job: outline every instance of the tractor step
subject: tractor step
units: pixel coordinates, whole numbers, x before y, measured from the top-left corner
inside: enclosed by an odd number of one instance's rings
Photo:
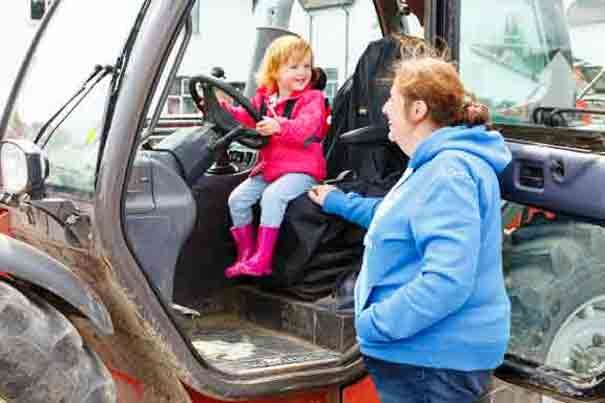
[[[173,310],[182,325],[186,330],[194,346],[207,361],[218,369],[227,373],[239,375],[247,375],[259,372],[289,370],[301,367],[332,365],[340,359],[346,351],[356,343],[352,315],[335,311],[324,305],[298,301],[286,295],[279,295],[262,291],[250,286],[241,286],[221,292],[193,307]]]
[[[355,343],[355,336],[353,322],[353,316],[334,312],[316,304],[294,300],[286,296],[281,296],[260,291],[252,287],[238,287],[236,297],[239,316],[246,320],[264,327],[301,338],[318,346],[339,352],[344,352]]]

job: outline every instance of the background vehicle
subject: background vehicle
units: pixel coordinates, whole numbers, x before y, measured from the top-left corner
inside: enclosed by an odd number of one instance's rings
[[[40,401],[52,401],[60,392],[73,401],[114,401],[116,393],[124,401],[197,401],[259,399],[280,401],[369,402],[375,399],[357,350],[350,309],[330,293],[342,280],[330,275],[331,266],[313,266],[322,287],[305,288],[224,280],[222,273],[234,252],[229,240],[225,198],[255,160],[254,139],[213,154],[232,128],[215,109],[203,115],[168,116],[166,104],[177,97],[186,105],[200,95],[196,83],[204,90],[205,102],[211,102],[216,87],[244,104],[241,94],[188,63],[205,40],[226,40],[225,29],[237,30],[223,20],[207,25],[221,30],[195,36],[195,18],[211,13],[212,2],[149,0],[127,7],[121,2],[85,2],[58,0],[53,4],[34,41],[0,123],[2,182],[1,205],[10,211],[10,237],[0,237],[0,266],[4,272],[0,286],[0,358],[19,370],[0,377],[0,395],[8,400],[38,392]],[[579,91],[572,63],[577,59],[602,67],[597,40],[575,57],[575,37],[587,23],[600,24],[596,17],[605,7],[600,1],[444,1],[408,2],[425,26],[415,31],[432,41],[442,37],[450,45],[467,86],[495,112],[495,125],[503,132],[516,158],[502,180],[506,206],[505,270],[513,307],[513,339],[506,362],[496,373],[504,380],[579,402],[602,399],[602,297],[605,293],[602,219],[605,215],[601,190],[603,129],[598,110],[575,108]],[[259,57],[243,53],[250,43],[259,55],[271,38],[287,29],[310,38],[317,53],[317,64],[349,76],[369,41],[413,25],[414,19],[402,24],[397,1],[340,1],[257,2],[270,29],[238,28],[237,41],[227,43],[222,50],[251,63],[251,73]],[[82,40],[70,48],[53,46],[66,40],[63,28],[81,23],[73,17],[82,6],[94,11],[95,21],[79,31]],[[29,378],[20,377],[28,365],[56,374],[71,373],[47,368],[50,361],[86,378],[89,382],[47,377],[42,370]],[[94,31],[110,23],[120,35],[109,35],[101,45],[90,46]],[[350,135],[346,141],[357,142],[362,151],[385,143],[384,135],[367,139]],[[536,398],[496,388],[493,398],[505,401]],[[32,354],[27,342],[36,336],[47,344],[45,355]],[[47,162],[31,144],[34,139],[45,151]],[[338,26],[327,10],[341,11]],[[33,320],[45,330],[28,331]],[[68,67],[56,61],[72,58]],[[341,44],[341,53],[328,43]],[[590,15],[588,23],[577,16]],[[364,33],[357,39],[350,32]]]

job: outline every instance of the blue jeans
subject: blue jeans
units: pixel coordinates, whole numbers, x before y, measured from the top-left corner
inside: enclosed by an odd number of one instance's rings
[[[271,183],[266,182],[262,177],[262,175],[258,175],[248,178],[235,188],[230,195],[228,201],[231,216],[234,227],[239,227],[251,223],[253,219],[252,207],[260,198],[261,212],[260,226],[279,227],[282,223],[287,205],[290,201],[302,194],[307,192],[316,182],[314,178],[305,174],[295,173],[291,173],[282,176]]]
[[[364,363],[375,384],[382,403],[474,403],[482,397],[488,390],[491,383],[491,371],[487,370],[473,371],[462,371],[447,369],[430,368],[389,362],[365,356]]]

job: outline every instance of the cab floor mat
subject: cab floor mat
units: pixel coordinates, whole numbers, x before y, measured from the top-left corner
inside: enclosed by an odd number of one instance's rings
[[[191,334],[192,344],[210,365],[223,372],[235,375],[253,375],[260,372],[265,374],[269,371],[281,372],[294,369],[298,366],[303,365],[316,364],[320,366],[332,364],[340,359],[342,354],[316,346],[308,342],[264,328],[249,322],[243,321],[234,316],[222,315],[218,317],[206,317],[198,321],[196,328]]]

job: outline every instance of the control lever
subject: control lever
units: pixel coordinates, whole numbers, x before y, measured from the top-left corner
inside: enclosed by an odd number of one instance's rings
[[[210,151],[214,152],[222,148],[224,148],[234,140],[240,133],[243,128],[240,124],[231,130],[225,135],[216,141],[208,144],[207,147]]]
[[[323,184],[332,184],[332,185],[348,180],[353,180],[357,179],[357,174],[352,170],[345,170],[338,174],[336,178],[329,179],[324,181]]]
[[[375,144],[388,143],[388,129],[380,126],[366,126],[341,134],[338,141],[345,144]]]
[[[211,143],[210,141],[206,148],[215,155],[215,162],[210,166],[206,172],[207,175],[221,175],[234,174],[238,172],[238,167],[231,163],[228,151],[228,147],[231,142],[237,138],[240,134],[245,132],[243,126],[239,125],[217,140]]]

